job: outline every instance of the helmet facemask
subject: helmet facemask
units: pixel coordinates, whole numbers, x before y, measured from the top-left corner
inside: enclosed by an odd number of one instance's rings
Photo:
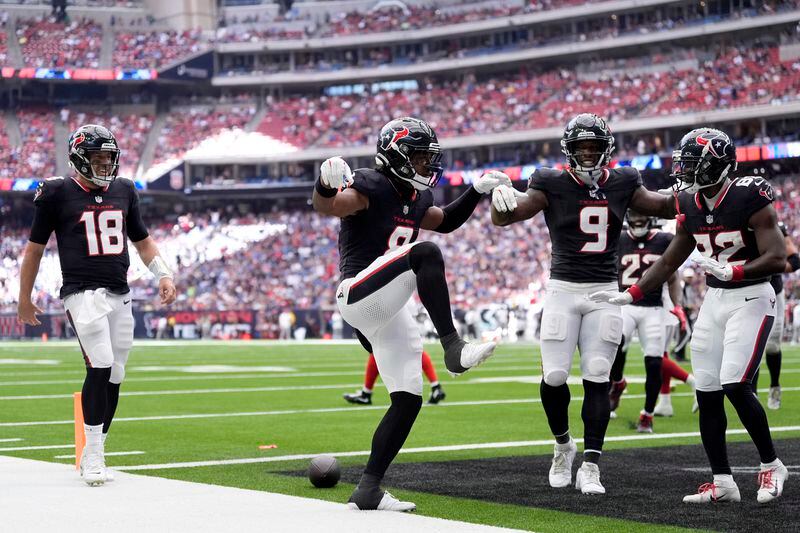
[[[628,225],[628,229],[631,234],[632,235],[637,238],[643,238],[649,233],[652,225],[650,217],[635,212],[629,211],[626,215],[626,220]]]
[[[726,179],[731,170],[736,170],[736,163],[727,165],[717,176],[713,176],[708,173],[711,166],[711,161],[708,157],[685,154],[680,150],[673,151],[673,157],[671,177],[676,180],[673,187],[676,192],[686,192],[692,194],[696,193],[703,189],[717,185]]]

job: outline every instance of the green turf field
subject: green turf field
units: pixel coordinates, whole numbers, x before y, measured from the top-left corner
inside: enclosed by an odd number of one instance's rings
[[[342,401],[342,393],[355,391],[362,383],[365,354],[359,345],[235,343],[140,343],[132,350],[120,403],[106,448],[110,467],[142,466],[136,473],[284,493],[345,502],[353,486],[343,483],[331,490],[314,489],[306,480],[277,473],[305,468],[309,459],[284,457],[331,453],[338,456],[342,466],[364,465],[373,431],[384,412],[389,396],[380,385],[375,391],[373,407],[352,406]],[[438,344],[427,346],[440,374],[448,398],[438,406],[425,406],[397,462],[440,461],[489,457],[552,454],[550,435],[538,397],[539,350],[531,345],[500,345],[495,356],[483,366],[453,381],[444,371]],[[66,456],[73,453],[72,393],[81,389],[84,365],[77,343],[3,343],[0,347],[0,454],[65,463],[75,462]],[[600,531],[667,531],[672,527],[404,491],[392,491],[417,503],[420,514],[537,531],[595,530]],[[610,423],[605,450],[698,443],[700,437],[663,435],[698,431],[696,415],[690,414],[691,398],[689,388],[677,382],[673,398],[676,417],[656,420],[654,438],[640,438],[631,428],[642,406],[643,379],[630,385],[618,412],[620,417]],[[800,437],[800,349],[785,346],[783,364],[783,409],[768,413],[776,439]],[[572,385],[571,423],[576,437],[583,436],[580,415],[581,385]],[[636,347],[629,353],[626,374],[632,382],[644,376],[644,367]],[[729,429],[742,429],[734,412],[729,410]],[[765,367],[761,382],[763,401],[768,380]],[[747,440],[747,435],[733,434],[728,441]],[[229,461],[223,465],[181,463]],[[546,472],[532,472],[531,476],[546,476]],[[116,452],[144,452],[122,455]]]

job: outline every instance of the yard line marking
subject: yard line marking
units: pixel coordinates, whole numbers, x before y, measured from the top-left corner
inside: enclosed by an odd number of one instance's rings
[[[267,387],[250,387],[203,389],[182,389],[147,391],[137,391],[121,392],[120,396],[148,396],[171,395],[232,393],[273,392],[305,390],[323,390],[353,388],[361,387],[362,383],[343,384],[309,385],[294,385]],[[507,383],[526,384],[539,383],[541,376],[503,376],[494,378],[477,378],[470,380],[455,381],[447,386]],[[64,399],[73,397],[72,393],[65,394],[33,395],[9,396],[0,396],[0,401],[51,399]],[[645,376],[627,376],[628,383],[644,383]],[[568,383],[572,385],[579,385],[583,382],[578,376],[568,378]],[[383,387],[383,382],[377,385]]]
[[[311,459],[322,453],[312,453],[280,456],[218,460],[198,461],[114,467],[118,470],[127,471],[156,470],[259,463],[278,462]],[[543,440],[497,442],[410,448],[400,450],[399,454],[410,454],[419,453],[511,448],[520,447],[552,446],[554,442],[553,438]],[[700,436],[700,432],[680,432],[665,434],[644,434],[626,435],[606,437],[604,442],[616,442],[636,440],[651,440],[696,438]],[[370,450],[343,452],[324,452],[324,454],[339,457],[370,456]],[[771,427],[772,432],[800,431],[800,426]],[[745,429],[733,429],[727,431],[727,435],[738,435],[747,433]],[[575,443],[582,443],[583,439],[575,438]]]
[[[4,439],[0,439],[0,443],[9,442],[16,442],[24,440],[21,438],[2,438]]]
[[[118,456],[135,455],[139,455],[147,453],[143,451],[121,451],[119,452],[104,452],[104,456]],[[75,454],[71,455],[59,455],[53,457],[56,459],[75,459]]]
[[[0,452],[15,451],[21,451],[42,450],[49,449],[74,448],[76,444],[72,443],[71,444],[57,445],[32,446],[20,447],[6,447],[0,448]]]

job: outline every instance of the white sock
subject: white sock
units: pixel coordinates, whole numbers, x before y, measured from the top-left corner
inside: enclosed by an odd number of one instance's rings
[[[713,477],[715,485],[720,486],[730,487],[736,485],[732,475],[715,474]]]
[[[362,387],[362,392],[363,392],[367,394],[370,394],[374,391],[371,389],[369,389],[365,387]]]
[[[92,426],[84,424],[84,428],[86,439],[86,448],[102,448],[103,444],[102,434],[103,424]]]
[[[438,386],[439,384],[439,382],[437,381],[433,381],[435,382],[431,382],[430,384],[432,388]]]
[[[775,460],[769,463],[761,463],[761,470],[767,470],[769,469],[778,467],[783,465],[783,463],[779,460],[781,459],[776,458]]]

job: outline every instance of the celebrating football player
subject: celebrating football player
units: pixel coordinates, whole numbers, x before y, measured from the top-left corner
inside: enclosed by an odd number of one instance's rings
[[[696,383],[701,438],[712,469],[713,482],[701,485],[698,493],[686,496],[683,501],[689,503],[705,503],[721,501],[740,501],[739,490],[733,478],[727,455],[725,436],[727,425],[723,399],[728,398],[758,450],[761,460],[757,501],[765,504],[781,495],[788,471],[778,458],[772,441],[765,411],[753,393],[751,384],[775,320],[775,293],[769,282],[770,276],[783,271],[786,264],[785,246],[772,204],[773,192],[769,183],[758,177],[732,177],[736,167],[736,149],[729,136],[718,129],[700,128],[685,134],[673,155],[673,174],[678,192],[675,202],[679,211],[677,234],[666,251],[639,281],[624,292],[606,291],[591,295],[594,301],[625,305],[636,301],[665,282],[697,247],[702,256],[696,263],[705,272],[708,289],[697,319],[691,343],[692,362]]]
[[[374,434],[371,453],[364,474],[348,502],[356,509],[407,511],[415,509],[414,503],[399,501],[380,489],[379,485],[387,469],[406,439],[421,407],[422,380],[421,369],[422,337],[414,317],[412,293],[416,290],[434,325],[444,350],[445,366],[451,374],[458,375],[479,364],[492,355],[496,343],[471,344],[462,340],[454,327],[442,253],[432,242],[415,242],[420,228],[445,233],[452,232],[466,222],[483,196],[502,183],[511,184],[506,174],[494,171],[484,174],[464,194],[443,208],[433,206],[433,191],[442,174],[441,150],[435,133],[427,123],[415,118],[406,117],[390,121],[381,129],[377,144],[376,168],[352,171],[343,159],[336,157],[324,161],[313,195],[313,205],[317,212],[342,218],[339,237],[340,265],[343,280],[336,291],[338,307],[344,319],[361,333],[373,350],[378,369],[390,394],[391,405]]]
[[[622,307],[623,325],[623,339],[611,370],[610,408],[613,413],[619,405],[621,394],[625,387],[623,375],[628,346],[636,330],[642,347],[646,374],[644,407],[637,422],[637,432],[653,433],[653,417],[662,381],[662,364],[664,351],[668,341],[667,334],[669,329],[664,311],[663,287],[658,287],[635,304]],[[618,248],[619,287],[621,291],[635,284],[649,267],[664,253],[672,239],[672,234],[654,228],[653,219],[629,209],[626,218],[628,228],[620,237]],[[675,274],[668,280],[669,297],[673,304],[670,312],[675,314],[685,330],[686,318],[680,303],[681,286]]]
[[[644,189],[638,170],[630,167],[609,169],[615,139],[603,118],[584,112],[573,118],[566,127],[561,143],[568,164],[564,169],[538,168],[529,180],[527,194],[502,184],[493,191],[492,218],[496,225],[504,226],[528,219],[543,210],[552,245],[551,271],[544,304],[541,326],[541,348],[543,377],[540,387],[542,404],[556,442],[549,477],[551,487],[565,487],[571,484],[573,460],[578,449],[570,434],[568,416],[570,393],[567,383],[575,347],[579,349],[584,392],[582,415],[584,426],[584,461],[576,476],[576,487],[584,494],[604,494],[605,490],[600,481],[599,461],[609,418],[609,373],[622,337],[622,317],[619,309],[607,303],[589,301],[589,294],[602,290],[617,290],[617,246],[626,210],[630,207],[645,215],[672,218],[675,212],[671,198]]]
[[[69,163],[76,173],[72,178],[55,177],[40,183],[34,198],[34,218],[21,269],[18,319],[23,324],[40,325],[36,315],[43,312],[32,302],[31,293],[45,247],[52,232],[56,235],[63,280],[60,296],[63,300],[67,317],[77,336],[86,365],[86,376],[82,391],[82,405],[86,443],[80,463],[81,476],[88,485],[101,485],[109,479],[104,456],[104,444],[116,409],[127,360],[132,345],[134,325],[127,276],[129,261],[127,238],[132,241],[142,259],[157,279],[161,304],[171,304],[177,296],[171,272],[159,254],[157,246],[145,227],[140,212],[138,195],[132,181],[117,178],[120,151],[114,135],[102,125],[83,125],[69,137]]]

